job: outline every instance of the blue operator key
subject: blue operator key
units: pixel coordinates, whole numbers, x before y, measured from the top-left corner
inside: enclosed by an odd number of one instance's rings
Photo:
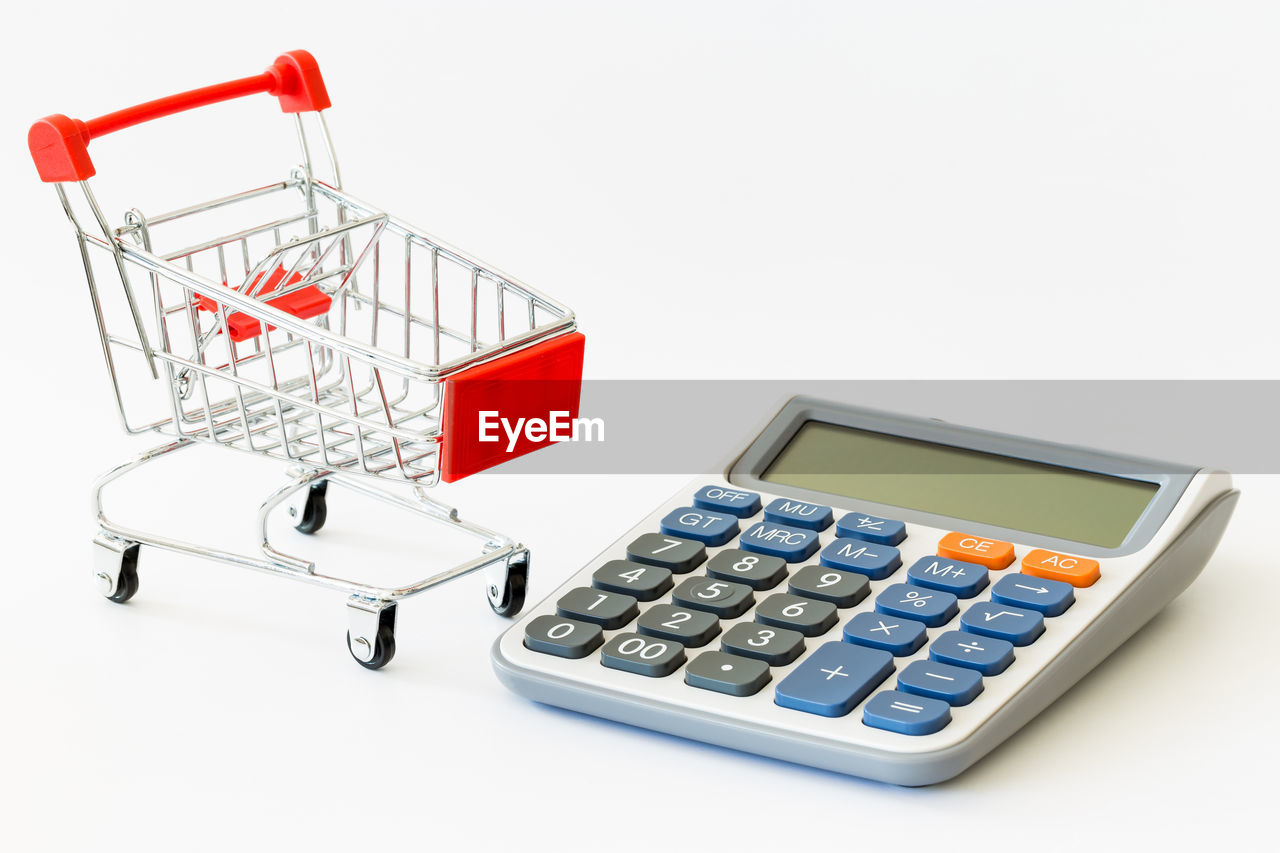
[[[946,702],[888,689],[878,694],[869,701],[863,711],[863,721],[866,725],[907,735],[918,736],[934,733],[945,727],[951,720],[950,705]]]
[[[989,584],[988,570],[982,565],[930,556],[919,559],[908,568],[907,575],[908,582],[921,587],[948,592],[959,598],[973,598]]]
[[[909,655],[918,650],[926,641],[926,627],[922,622],[868,612],[859,612],[843,628],[844,642],[883,650],[898,656]]]
[[[929,627],[939,627],[950,621],[958,612],[957,598],[949,593],[933,590],[922,589],[903,583],[897,583],[886,587],[876,598],[875,607],[876,613],[917,620]]]
[[[660,523],[660,531],[664,534],[692,539],[710,546],[717,546],[725,544],[737,536],[740,528],[737,517],[729,514],[711,512],[690,507],[682,507],[669,512]]]
[[[765,507],[765,520],[816,531],[824,530],[832,524],[833,512],[831,507],[782,498],[777,498]]]
[[[800,663],[775,689],[775,703],[783,707],[829,717],[845,716],[894,671],[893,657],[886,652],[837,642],[830,642],[821,646]]]
[[[961,617],[961,627],[967,632],[1005,640],[1016,646],[1026,646],[1035,641],[1044,631],[1044,617],[1037,611],[991,602],[979,602],[970,607]]]
[[[947,702],[954,706],[967,705],[983,691],[983,679],[979,672],[932,661],[918,660],[912,662],[898,674],[898,690]]]
[[[888,577],[902,564],[900,553],[895,547],[884,545],[878,545],[861,540],[846,538],[837,538],[824,548],[820,557],[820,564],[829,568],[860,573],[873,580],[878,580]]]
[[[986,676],[994,676],[1004,671],[1014,660],[1013,645],[1000,639],[986,637],[960,631],[949,631],[936,638],[930,648],[930,659],[937,662],[975,670]]]
[[[839,537],[855,538],[878,544],[896,546],[906,538],[905,524],[900,521],[886,519],[861,513],[848,513],[837,522],[836,532]]]
[[[744,550],[779,557],[790,563],[802,562],[812,556],[819,548],[819,537],[817,531],[805,530],[771,522],[757,522],[741,535],[739,547]]]
[[[992,588],[991,600],[1001,603],[1034,610],[1048,617],[1062,615],[1074,602],[1074,594],[1072,585],[1063,582],[1020,574],[1005,575]]]
[[[759,494],[721,486],[709,485],[698,490],[693,499],[694,506],[701,509],[725,512],[741,518],[747,518],[759,512],[761,505],[761,499]]]

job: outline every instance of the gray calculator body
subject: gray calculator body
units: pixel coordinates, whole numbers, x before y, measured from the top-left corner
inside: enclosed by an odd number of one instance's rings
[[[955,776],[1014,733],[1120,645],[1192,582],[1213,554],[1239,497],[1226,473],[1093,451],[803,398],[791,399],[722,476],[699,477],[646,517],[518,621],[493,644],[492,660],[497,675],[510,689],[532,700],[739,750],[900,785],[929,785]],[[835,515],[859,513],[901,521],[906,535],[897,545],[901,566],[868,583],[869,591],[855,604],[840,608],[834,625],[803,640],[804,652],[788,663],[768,666],[769,683],[750,695],[732,695],[687,684],[686,664],[658,678],[603,665],[601,648],[571,659],[526,646],[529,625],[541,617],[562,617],[556,605],[576,590],[590,589],[597,569],[627,556],[628,545],[692,504],[693,495],[707,486],[759,494],[765,509],[778,499],[830,506]],[[934,593],[901,586],[915,562],[936,558],[942,538],[957,531],[1013,544],[1015,563],[990,573],[990,586],[959,602],[961,614],[927,630],[921,647],[892,655],[893,674],[873,685],[873,693],[891,690],[908,665],[930,660],[944,633],[956,631],[965,609],[990,602],[996,580],[1020,573],[1028,555],[1045,551],[1095,559],[1101,571],[1095,581],[1074,590],[1074,601],[1066,611],[1044,618],[1044,631],[1031,642],[1013,649],[1014,661],[998,674],[984,678],[977,697],[951,709],[949,723],[927,734],[907,734],[866,724],[864,714],[874,697],[860,698],[849,711],[831,717],[783,706],[774,690],[820,646],[849,640],[845,626],[862,613],[876,614],[890,589],[910,589],[907,599]],[[824,486],[818,490],[771,473],[811,424],[917,448],[955,450],[962,479],[968,457],[1032,463],[1032,477],[993,480],[1006,507],[1008,490],[1029,489],[1045,466],[1148,490],[1136,518],[1125,520],[1120,529],[1073,540],[1048,503],[1034,533],[984,519],[832,493],[825,484],[837,484],[841,490],[898,493],[891,467],[870,479],[856,471],[848,490],[838,478],[804,480]],[[685,650],[688,662],[719,644],[737,623],[756,623],[758,605],[774,592],[789,590],[785,579],[775,590],[755,590],[756,605],[737,615],[720,619],[716,638]],[[818,563],[838,537],[835,525],[818,532],[818,552],[786,565],[793,578],[803,566]],[[722,550],[745,547],[738,538],[705,548],[708,561]],[[636,612],[671,603],[671,590],[653,600],[637,602]],[[602,632],[604,639],[636,629],[634,620]],[[920,479],[928,503],[953,480],[936,489]],[[741,519],[742,536],[763,514]],[[675,581],[707,571],[705,561]],[[1085,521],[1099,530],[1112,522],[1102,518]],[[1038,586],[1027,574],[1025,588]]]

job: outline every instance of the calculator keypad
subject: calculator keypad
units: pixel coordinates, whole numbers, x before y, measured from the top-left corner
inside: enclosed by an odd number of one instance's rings
[[[626,560],[612,560],[594,572],[591,582],[595,588],[607,591],[629,595],[640,601],[653,601],[670,590],[673,585],[671,570],[662,567],[639,565],[634,562]]]
[[[756,607],[756,621],[765,625],[793,630],[810,637],[819,636],[835,625],[837,618],[835,605],[829,602],[817,601],[785,593],[778,593],[768,597]]]
[[[855,538],[878,544],[896,546],[906,538],[906,530],[903,522],[860,513],[847,513],[837,522],[836,533],[838,537]]]
[[[923,557],[911,565],[907,572],[907,580],[917,586],[947,592],[959,598],[965,599],[974,597],[989,585],[989,573],[985,566],[957,560],[950,560],[937,557]]]
[[[840,571],[820,566],[806,566],[791,577],[788,586],[788,591],[795,595],[829,602],[840,608],[849,608],[859,603],[868,595],[870,587],[869,582],[865,575]]]
[[[758,522],[746,530],[740,537],[739,547],[745,550],[778,557],[789,563],[803,562],[813,555],[819,548],[819,537],[817,532],[784,525],[773,522]]]
[[[788,574],[785,561],[775,556],[753,554],[737,549],[725,549],[714,556],[707,564],[706,572],[709,577],[746,584],[756,590],[768,590],[777,586]]]
[[[721,640],[721,649],[728,653],[758,659],[771,666],[784,666],[796,660],[805,650],[804,635],[797,631],[781,628],[774,628],[742,621],[726,631]]]
[[[725,544],[738,535],[740,529],[737,517],[726,513],[714,513],[690,507],[683,507],[671,511],[660,523],[660,533],[696,540],[708,546],[717,546]]]
[[[876,613],[919,621],[927,627],[939,627],[949,622],[958,612],[957,598],[948,592],[924,589],[908,584],[898,583],[886,587],[876,599],[875,607]]]
[[[526,623],[525,646],[536,652],[572,660],[598,655],[601,666],[657,680],[682,671],[684,685],[745,702],[776,679],[772,703],[785,711],[842,717],[861,705],[860,722],[869,727],[916,737],[939,731],[952,721],[952,708],[965,708],[983,693],[986,679],[998,677],[1016,661],[1015,648],[1032,644],[1046,632],[1046,622],[1071,608],[1077,588],[1092,583],[1096,562],[1048,552],[1030,551],[1020,574],[1001,572],[1016,560],[1012,544],[961,533],[942,535],[934,555],[915,559],[904,572],[900,545],[907,540],[906,524],[854,511],[836,517],[831,507],[780,498],[765,503],[758,494],[721,486],[706,486],[658,522],[659,531],[639,535],[625,548],[625,559],[611,559],[593,570],[590,587],[572,588],[557,600],[555,615],[540,615]],[[1048,577],[1061,564],[1081,580]],[[818,563],[792,568],[817,556]]]
[[[889,689],[878,694],[869,701],[864,709],[863,722],[870,726],[909,735],[923,735],[939,731],[949,723],[951,718],[951,707],[945,702]]]
[[[820,564],[832,568],[864,574],[872,580],[878,580],[886,578],[902,565],[900,553],[895,547],[875,545],[860,539],[838,538],[821,551]]]
[[[733,618],[741,615],[755,603],[751,588],[742,584],[703,577],[690,577],[679,584],[672,593],[672,603],[689,608],[704,610],[722,618]]]
[[[552,615],[542,615],[531,621],[526,629],[525,645],[532,650],[573,659],[584,657],[603,644],[603,630],[597,625]]]
[[[884,650],[896,656],[904,656],[912,654],[923,647],[928,637],[924,623],[909,619],[870,612],[862,612],[855,615],[844,627],[843,635],[846,642]]]
[[[601,591],[586,587],[579,587],[568,592],[557,601],[557,613],[562,616],[596,624],[605,629],[615,629],[623,627],[639,614],[636,598],[626,595]]]
[[[777,687],[775,701],[784,707],[830,717],[843,716],[864,699],[892,673],[894,667],[891,656],[885,652],[838,642],[830,642],[821,646],[801,662]]]
[[[771,679],[770,666],[764,662],[715,651],[707,651],[700,654],[689,663],[685,671],[685,682],[692,686],[740,697],[752,695],[760,691]]]
[[[960,625],[966,632],[1004,640],[1015,646],[1028,646],[1044,633],[1044,620],[1041,614],[1031,610],[989,602],[980,602],[970,607],[961,617]]]
[[[831,507],[782,498],[778,498],[765,507],[764,519],[793,527],[816,531],[824,530],[831,525],[833,518],[833,511]]]
[[[654,533],[648,533],[640,536],[627,547],[626,558],[634,562],[666,568],[676,574],[688,573],[706,561],[706,546],[700,542]]]
[[[1073,587],[1064,582],[1018,574],[1004,576],[992,587],[991,598],[996,602],[1035,610],[1049,617],[1057,616],[1067,611],[1075,600]]]
[[[676,671],[686,660],[684,648],[680,643],[670,640],[661,640],[631,633],[619,633],[607,642],[601,650],[601,661],[604,666],[650,677],[664,677]]]
[[[933,661],[976,670],[986,677],[1000,674],[1012,664],[1015,658],[1012,644],[1004,640],[982,636],[960,631],[950,631],[938,637],[930,647],[930,657]]]
[[[637,623],[638,632],[645,635],[677,641],[688,647],[699,647],[704,646],[721,633],[719,619],[712,613],[673,606],[669,604],[658,604],[648,609],[642,614]]]

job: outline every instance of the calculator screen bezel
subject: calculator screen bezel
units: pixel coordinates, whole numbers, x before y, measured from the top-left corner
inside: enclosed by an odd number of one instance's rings
[[[861,511],[944,529],[956,529],[983,536],[1087,556],[1116,557],[1142,550],[1159,531],[1198,469],[1194,467],[1132,457],[954,425],[940,421],[889,413],[805,397],[791,399],[730,467],[726,477],[734,485],[821,503],[847,503]],[[769,466],[805,423],[812,421],[915,440],[988,454],[1154,484],[1158,489],[1121,544],[1111,548],[845,496],[765,481],[763,477]]]

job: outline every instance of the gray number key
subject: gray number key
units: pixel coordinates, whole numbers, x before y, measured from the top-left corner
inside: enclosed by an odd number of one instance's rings
[[[687,573],[706,561],[706,549],[703,543],[656,533],[648,533],[642,535],[627,546],[627,559],[638,563],[663,567],[677,574]]]
[[[680,583],[672,593],[672,603],[679,605],[708,611],[722,618],[734,618],[743,614],[755,603],[751,588],[745,585],[702,577],[691,577]]]
[[[557,601],[557,613],[561,616],[591,622],[610,630],[624,626],[638,615],[636,599],[630,596],[614,593],[600,591],[585,587],[580,587],[569,591]]]
[[[835,624],[837,617],[835,605],[829,602],[812,600],[784,593],[777,593],[762,601],[756,611],[756,621],[764,625],[795,630],[807,636],[817,636],[824,633]]]
[[[601,662],[604,666],[650,677],[664,677],[678,669],[686,660],[683,646],[677,641],[655,639],[631,633],[615,635],[603,648],[601,654]]]
[[[638,565],[634,562],[625,560],[611,560],[593,574],[592,584],[597,588],[602,590],[630,595],[641,601],[652,601],[672,588],[672,571],[662,567]]]
[[[658,604],[646,610],[637,623],[637,631],[644,635],[674,640],[688,647],[698,647],[703,646],[720,633],[719,619],[713,614],[703,611],[680,608],[667,604]]]
[[[534,619],[527,625],[524,645],[531,650],[568,658],[583,658],[603,643],[603,630],[597,625],[551,615],[544,615]]]
[[[800,569],[790,580],[788,586],[790,592],[796,595],[832,603],[838,608],[852,607],[864,599],[869,594],[869,581],[866,576],[858,573],[840,571],[821,566],[811,565]]]
[[[804,638],[800,632],[782,628],[774,628],[747,622],[732,625],[721,639],[721,649],[725,652],[757,659],[770,666],[781,666],[791,663],[805,651]]]
[[[690,662],[685,671],[685,682],[690,685],[735,696],[748,696],[756,693],[771,680],[769,666],[761,661],[746,659],[716,651],[707,651],[699,655]]]
[[[756,590],[768,590],[778,585],[787,575],[786,563],[780,557],[751,553],[737,549],[724,549],[714,556],[707,565],[707,575],[714,578],[733,581],[749,585]]]

